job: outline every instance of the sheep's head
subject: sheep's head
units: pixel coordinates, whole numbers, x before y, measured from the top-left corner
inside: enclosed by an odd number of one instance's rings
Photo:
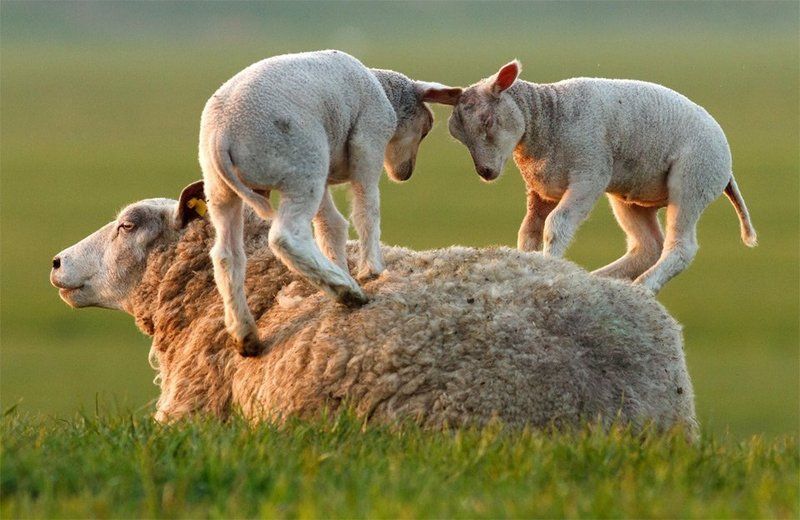
[[[437,92],[436,102],[453,105],[453,109],[449,122],[449,128],[451,135],[464,144],[469,150],[477,172],[483,180],[492,181],[500,175],[506,163],[525,132],[525,122],[521,110],[512,98],[506,92],[517,80],[520,70],[520,63],[515,60],[504,66],[495,74],[461,91],[450,89]]]
[[[174,241],[189,221],[204,216],[205,210],[202,182],[197,182],[184,189],[179,202],[168,199],[147,199],[128,205],[118,214],[117,218],[76,244],[62,251],[54,257],[50,277],[51,283],[59,289],[60,296],[66,303],[75,308],[95,306],[132,312],[130,299],[133,291],[143,277],[149,252],[156,246]]]

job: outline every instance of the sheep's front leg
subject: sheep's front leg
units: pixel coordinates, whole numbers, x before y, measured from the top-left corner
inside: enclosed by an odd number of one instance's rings
[[[518,233],[518,237],[517,246],[519,250],[527,252],[540,250],[542,245],[545,219],[556,206],[557,203],[544,200],[534,191],[529,187],[527,191],[527,212]]]
[[[598,182],[581,182],[570,185],[557,205],[545,220],[543,237],[544,241],[543,254],[560,257],[564,254],[580,224],[586,219],[598,198],[602,195],[605,185]]]
[[[359,236],[359,256],[357,278],[362,280],[377,276],[384,270],[380,242],[380,202],[378,185],[382,169],[383,157],[385,145],[381,145],[371,140],[360,139],[357,135],[351,143],[351,183],[353,194],[352,220]]]
[[[348,267],[346,253],[346,246],[349,223],[341,214],[336,207],[329,189],[326,189],[319,209],[313,221],[316,241],[319,247],[326,256],[344,271],[348,273]]]
[[[244,287],[246,260],[243,238],[243,202],[232,193],[222,198],[213,194],[209,198],[209,215],[216,233],[214,245],[210,253],[214,270],[214,277],[224,305],[224,317],[226,328],[236,343],[239,353],[244,356],[255,356],[261,353],[265,346],[260,342],[254,319],[248,307]]]
[[[319,207],[323,193],[326,189],[324,176],[320,175],[319,181],[312,185],[296,190],[283,192],[278,214],[271,226],[269,234],[269,244],[273,252],[285,265],[305,278],[315,286],[334,297],[340,302],[351,307],[355,307],[366,303],[368,299],[361,289],[348,273],[325,257],[315,243],[311,232],[311,222]]]

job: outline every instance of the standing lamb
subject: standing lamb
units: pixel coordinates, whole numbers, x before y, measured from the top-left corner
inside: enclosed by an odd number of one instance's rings
[[[680,327],[646,291],[615,280],[593,277],[567,261],[500,248],[484,250],[459,247],[417,253],[401,248],[383,248],[389,271],[366,285],[372,296],[370,303],[351,312],[332,302],[281,263],[267,246],[268,223],[244,211],[245,246],[249,259],[246,282],[259,329],[274,347],[257,358],[242,358],[233,349],[223,321],[223,304],[215,287],[209,253],[214,237],[213,227],[197,215],[192,202],[203,188],[194,185],[183,192],[180,204],[164,199],[150,199],[127,206],[115,220],[54,258],[51,280],[72,307],[100,306],[124,310],[134,316],[141,330],[154,338],[150,354],[162,387],[155,418],[166,422],[199,413],[226,417],[237,408],[253,420],[315,415],[347,405],[365,419],[389,423],[409,418],[429,427],[485,424],[495,418],[517,426],[579,425],[584,420],[620,421],[638,427],[649,421],[664,429],[680,423],[696,429],[692,389],[683,354]]]
[[[272,57],[251,65],[226,82],[207,102],[201,118],[199,156],[209,202],[209,214],[218,234],[212,253],[216,283],[224,301],[226,325],[242,356],[256,355],[263,350],[243,288],[246,263],[242,235],[243,201],[265,220],[274,216],[268,199],[271,189],[281,192],[281,203],[270,229],[269,244],[276,256],[315,286],[354,308],[368,301],[364,293],[349,273],[344,253],[348,224],[335,207],[327,185],[350,182],[353,193],[353,220],[359,236],[358,278],[365,279],[379,274],[384,268],[381,260],[378,186],[382,163],[393,180],[404,181],[411,176],[420,142],[432,127],[433,115],[424,103],[429,88],[437,85],[413,81],[393,71],[366,68],[356,59],[340,51],[321,51]],[[312,219],[316,233],[317,248],[311,228]]]
[[[577,229],[602,193],[607,193],[617,221],[628,236],[627,254],[594,274],[633,280],[654,292],[686,268],[697,252],[696,225],[703,210],[724,191],[734,206],[740,219],[742,240],[751,247],[756,245],[756,234],[732,173],[730,149],[721,127],[703,108],[664,86],[639,81],[579,78],[548,84],[535,84],[519,80],[520,64],[515,60],[502,67],[496,74],[465,89],[444,88],[430,95],[441,103],[455,105],[448,124],[451,134],[468,147],[478,174],[488,182],[498,177],[511,153],[527,185],[527,213],[519,230],[518,249],[531,252],[543,248],[544,253],[562,257]],[[656,214],[660,207],[666,207],[666,240]]]

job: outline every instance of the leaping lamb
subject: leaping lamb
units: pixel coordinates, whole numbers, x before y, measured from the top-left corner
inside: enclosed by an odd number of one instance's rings
[[[225,303],[225,323],[241,355],[256,355],[264,349],[247,303],[243,285],[246,261],[242,236],[243,202],[264,219],[273,219],[268,242],[277,258],[312,284],[352,308],[364,304],[368,298],[349,273],[344,255],[348,224],[335,207],[327,185],[349,182],[354,196],[352,218],[359,237],[360,252],[356,275],[362,280],[382,273],[378,182],[383,164],[392,180],[405,181],[412,173],[419,144],[432,127],[433,113],[424,105],[429,88],[437,85],[413,81],[398,72],[367,68],[347,53],[333,50],[273,56],[251,65],[231,78],[209,99],[202,113],[199,146],[199,156],[209,202],[209,214],[218,234],[211,252],[217,286]],[[268,199],[271,189],[281,192],[281,205],[274,216]],[[314,224],[317,246],[312,235],[312,219]]]
[[[515,60],[502,67],[497,73],[465,89],[446,87],[429,94],[440,103],[454,105],[449,122],[450,133],[469,148],[477,173],[486,181],[497,179],[511,154],[527,185],[527,213],[519,230],[518,249],[525,251],[542,250],[546,254],[562,257],[576,230],[605,191],[616,218],[627,235],[627,254],[595,274],[631,280],[655,292],[687,267],[697,252],[696,225],[703,210],[724,191],[739,215],[742,241],[750,247],[756,245],[756,233],[732,173],[730,150],[723,131],[707,111],[680,94],[663,86],[641,81],[577,78],[550,84],[535,84],[518,79],[521,64]],[[660,207],[666,207],[666,238],[662,232],[657,214]]]

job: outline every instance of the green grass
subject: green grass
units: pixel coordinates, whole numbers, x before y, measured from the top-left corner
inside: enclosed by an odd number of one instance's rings
[[[0,517],[579,517],[798,517],[800,400],[800,153],[800,48],[797,44],[800,8],[796,2],[390,3],[54,3],[0,2],[0,274],[0,409],[16,408],[0,420]],[[250,62],[277,53],[335,47],[353,53],[368,65],[393,68],[420,79],[467,85],[514,57],[523,60],[523,78],[544,83],[574,76],[624,77],[654,81],[678,90],[708,109],[725,130],[733,153],[735,174],[759,232],[760,246],[750,251],[740,243],[735,213],[724,199],[712,204],[699,223],[700,252],[691,267],[668,285],[658,298],[684,326],[687,361],[693,380],[703,435],[698,445],[688,445],[680,434],[637,438],[619,429],[608,434],[589,428],[573,433],[510,431],[496,425],[479,431],[423,432],[411,425],[363,427],[349,416],[279,427],[196,420],[165,428],[147,419],[157,392],[146,358],[150,340],[137,332],[131,318],[111,311],[67,309],[47,280],[51,257],[107,222],[123,204],[147,197],[177,196],[183,186],[198,178],[197,137],[200,110],[216,87]],[[407,184],[382,183],[382,238],[388,243],[419,249],[452,245],[513,245],[525,205],[523,184],[513,166],[492,186],[479,182],[465,149],[446,134],[447,108],[435,107],[437,123],[421,149],[415,175]],[[625,242],[605,202],[600,202],[577,236],[567,257],[591,270],[621,255]],[[76,409],[93,409],[97,400],[136,412],[75,415]]]
[[[796,518],[798,514],[798,445],[796,436],[767,440],[757,436],[741,441],[705,435],[696,445],[688,444],[681,433],[636,436],[620,428],[607,433],[589,426],[580,431],[564,433],[507,430],[498,425],[456,432],[425,432],[409,424],[392,427],[363,426],[349,414],[311,422],[294,421],[283,428],[262,424],[252,427],[236,419],[227,424],[199,419],[165,428],[140,415],[77,415],[67,420],[38,419],[12,412],[2,420],[1,514],[2,518],[33,517],[293,517],[308,518],[359,517],[384,518],[509,517]]]
[[[798,361],[800,301],[800,164],[798,6],[793,2],[741,3],[481,4],[415,4],[410,13],[397,4],[329,6],[295,3],[238,5],[158,3],[59,3],[3,2],[0,90],[0,214],[2,218],[0,308],[0,399],[6,407],[18,402],[21,410],[69,417],[79,406],[90,406],[97,394],[139,408],[156,394],[146,356],[149,343],[126,316],[108,311],[67,309],[47,280],[51,256],[105,224],[124,203],[147,197],[173,196],[200,175],[196,157],[199,114],[207,98],[226,79],[252,61],[281,52],[332,47],[352,52],[370,66],[392,67],[418,78],[464,85],[488,74],[513,56],[523,60],[523,78],[545,83],[573,76],[629,77],[664,83],[706,107],[723,126],[732,148],[736,176],[760,236],[760,247],[750,251],[740,243],[735,213],[724,199],[715,202],[702,217],[699,228],[700,251],[693,265],[665,288],[658,298],[684,326],[687,359],[696,390],[699,417],[706,431],[742,438],[761,432],[769,437],[798,431],[800,396]],[[409,184],[382,183],[382,235],[385,242],[419,249],[452,245],[513,245],[524,210],[524,187],[513,166],[493,185],[480,183],[465,149],[446,134],[447,108],[436,107],[437,124],[421,149],[417,169]],[[580,231],[567,257],[592,270],[621,255],[625,241],[603,200]]]

